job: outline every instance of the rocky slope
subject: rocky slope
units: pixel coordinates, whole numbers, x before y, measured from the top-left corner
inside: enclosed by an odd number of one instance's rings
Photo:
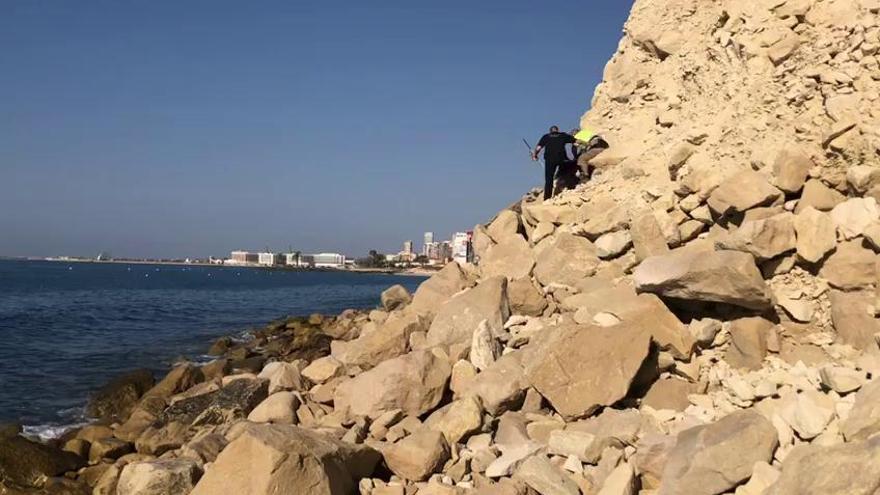
[[[222,339],[211,349],[222,358],[206,366],[181,365],[156,384],[139,372],[121,378],[99,391],[92,409],[103,421],[67,436],[57,447],[39,446],[0,429],[0,481],[10,492],[130,494],[494,494],[588,495],[661,494],[874,494],[880,489],[880,363],[878,359],[878,253],[880,249],[880,29],[878,0],[638,0],[583,123],[604,133],[612,148],[594,159],[595,180],[543,203],[532,193],[475,231],[476,266],[451,264],[409,296],[400,286],[388,290],[376,311],[280,322],[261,331],[246,346]]]

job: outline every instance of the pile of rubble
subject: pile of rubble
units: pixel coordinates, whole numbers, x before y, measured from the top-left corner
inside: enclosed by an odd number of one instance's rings
[[[383,293],[381,310],[272,325],[248,345],[219,341],[214,350],[225,357],[205,366],[181,365],[155,385],[133,375],[107,386],[102,421],[65,438],[63,458],[17,447],[59,461],[13,482],[66,494],[87,487],[100,494],[249,494],[478,495],[873,494],[880,485],[880,334],[877,253],[880,249],[880,5],[877,0],[639,0],[583,124],[601,131],[612,147],[594,159],[595,180],[544,203],[533,193],[474,231],[476,265],[450,264],[411,295],[400,286]],[[11,472],[0,440],[0,474]],[[66,472],[66,479],[46,482],[45,476]]]

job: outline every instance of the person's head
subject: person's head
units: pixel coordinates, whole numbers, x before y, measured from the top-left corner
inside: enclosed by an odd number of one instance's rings
[[[558,133],[559,131],[559,127],[555,125],[554,125],[550,127],[549,131],[552,133]]]

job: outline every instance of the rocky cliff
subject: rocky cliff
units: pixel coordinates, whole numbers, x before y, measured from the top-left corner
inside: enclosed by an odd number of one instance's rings
[[[0,440],[0,482],[26,490],[36,486],[54,493],[183,494],[528,494],[555,495],[873,494],[880,486],[880,421],[878,259],[880,248],[880,29],[878,0],[638,0],[583,123],[605,135],[612,148],[595,158],[593,180],[543,203],[532,193],[475,230],[476,265],[449,265],[411,295],[399,286],[388,290],[376,311],[280,322],[258,332],[248,345],[221,339],[211,350],[221,358],[207,366],[180,365],[156,385],[137,372],[108,384],[92,407],[106,418],[68,436],[55,452],[16,440]],[[18,451],[37,459],[24,465],[10,453]],[[67,479],[46,479],[68,470]]]

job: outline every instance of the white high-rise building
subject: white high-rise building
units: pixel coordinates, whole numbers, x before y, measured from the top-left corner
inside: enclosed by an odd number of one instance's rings
[[[429,257],[429,246],[434,243],[434,232],[424,232],[424,238],[422,254]]]
[[[413,248],[414,244],[413,241],[409,240],[404,242],[403,251],[403,253],[408,254],[412,254],[413,252]]]
[[[471,261],[471,234],[464,232],[458,232],[453,235],[452,242],[452,256],[453,260],[463,264]]]

